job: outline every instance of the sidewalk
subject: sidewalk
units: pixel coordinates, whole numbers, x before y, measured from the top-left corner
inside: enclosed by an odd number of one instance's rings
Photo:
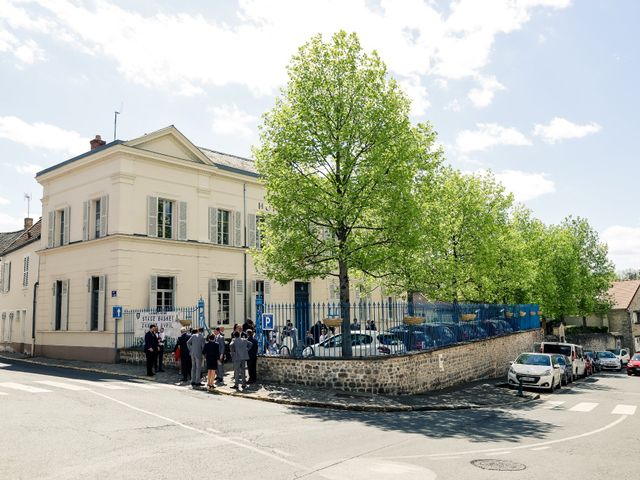
[[[219,394],[288,405],[358,411],[384,412],[453,410],[482,408],[514,405],[539,398],[538,394],[525,392],[524,397],[518,397],[515,391],[497,387],[497,380],[475,382],[454,388],[417,395],[403,395],[399,396],[348,392],[289,385],[255,384],[241,392],[229,388],[233,383],[230,363],[225,365],[225,385],[215,388],[215,394]],[[145,366],[132,364],[113,364],[95,363],[72,360],[62,360],[40,357],[30,358],[23,355],[0,351],[0,360],[21,362],[47,366],[129,377],[146,381],[180,385],[177,369],[170,368],[150,378],[145,375]],[[192,388],[188,384],[183,388]],[[203,389],[203,395],[209,394]]]

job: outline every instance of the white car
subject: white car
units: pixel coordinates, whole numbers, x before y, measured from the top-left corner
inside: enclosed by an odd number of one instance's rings
[[[628,349],[624,348],[620,349],[617,349],[607,350],[613,353],[621,362],[622,366],[626,366],[630,359],[630,353]]]
[[[510,388],[516,387],[521,383],[525,387],[544,389],[551,393],[556,388],[561,388],[561,369],[551,354],[537,353],[521,353],[510,366],[507,379]]]
[[[609,370],[615,369],[619,371],[622,369],[622,361],[613,353],[609,351],[600,351],[596,353],[599,360],[602,370],[610,369]]]
[[[365,357],[406,353],[406,347],[400,338],[393,333],[372,331],[358,332],[350,332],[351,338],[352,357]],[[342,357],[342,334],[337,334],[323,341],[310,346],[305,347],[302,354],[304,358],[319,357]]]

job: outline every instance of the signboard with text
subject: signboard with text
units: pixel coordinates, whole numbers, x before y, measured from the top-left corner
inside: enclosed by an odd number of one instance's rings
[[[164,332],[167,337],[177,338],[180,334],[181,325],[178,320],[178,312],[150,313],[152,312],[136,312],[134,315],[135,337],[143,337],[148,330],[150,325],[155,324],[159,329],[164,327]]]

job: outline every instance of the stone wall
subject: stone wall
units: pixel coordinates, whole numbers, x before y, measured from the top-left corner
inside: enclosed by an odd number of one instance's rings
[[[121,349],[119,352],[119,363],[146,364],[146,355],[142,350],[138,349]],[[165,351],[163,360],[164,366],[173,367],[177,367],[177,366],[173,352],[169,352]]]
[[[329,388],[346,391],[394,394],[412,394],[441,389],[480,379],[505,377],[511,361],[521,352],[532,351],[534,343],[542,341],[542,332],[538,330],[531,330],[485,340],[463,344],[428,352],[412,352],[406,355],[398,356],[347,360],[335,359],[291,359],[279,357],[258,357],[258,377],[260,382],[303,385],[321,388]]]
[[[616,339],[620,337],[607,333],[594,333],[590,334],[567,334],[566,339],[568,343],[574,343],[578,345],[582,345],[584,350],[591,351],[602,351],[616,348]]]
[[[621,335],[622,339],[621,347],[626,347],[630,349],[634,349],[634,344],[632,334],[632,330],[631,315],[629,311],[621,309],[610,310],[608,315],[609,321],[609,333],[616,333]]]

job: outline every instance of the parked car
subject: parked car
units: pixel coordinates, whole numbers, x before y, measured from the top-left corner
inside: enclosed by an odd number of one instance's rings
[[[636,352],[631,358],[627,364],[626,368],[628,376],[629,375],[635,375],[640,374],[640,354]]]
[[[402,326],[392,327],[389,331],[401,338],[407,350],[424,350],[436,348],[456,343],[456,336],[448,325],[431,323],[426,323],[418,325]]]
[[[486,331],[489,336],[495,336],[513,332],[513,329],[509,323],[503,320],[497,319],[488,319],[490,320],[481,321],[480,326]]]
[[[560,366],[561,376],[561,384],[564,386],[569,384],[573,382],[573,373],[572,366],[570,362],[566,356],[559,354],[554,354],[552,355],[556,362]]]
[[[597,356],[595,352],[591,351],[585,351],[584,353],[585,357],[589,357],[590,361],[591,360],[593,372],[595,373],[601,371],[601,366],[600,361]]]
[[[555,388],[560,388],[562,382],[560,365],[556,362],[551,354],[537,353],[522,353],[512,362],[508,372],[507,381],[510,388],[514,388],[522,382],[522,386],[546,390],[551,394]]]
[[[621,371],[622,367],[622,363],[620,359],[613,353],[609,351],[598,351],[597,355],[603,370],[616,370]]]
[[[572,363],[574,378],[582,377],[586,375],[586,369],[582,347],[576,344],[557,342],[542,342],[540,347],[541,353],[550,353],[548,354],[556,353],[564,355],[570,359]]]
[[[351,332],[351,345],[353,357],[363,357],[405,353],[406,349],[401,339],[395,334],[387,332],[366,331],[368,332]],[[305,347],[302,352],[303,358],[318,357],[342,357],[342,334],[337,334],[321,342]]]
[[[452,330],[456,338],[457,342],[464,342],[487,338],[490,335],[482,328],[478,322],[462,322],[455,324],[447,324],[447,327]]]
[[[630,353],[628,349],[624,348],[620,349],[609,349],[608,351],[612,352],[621,362],[622,366],[626,366],[630,359]]]

